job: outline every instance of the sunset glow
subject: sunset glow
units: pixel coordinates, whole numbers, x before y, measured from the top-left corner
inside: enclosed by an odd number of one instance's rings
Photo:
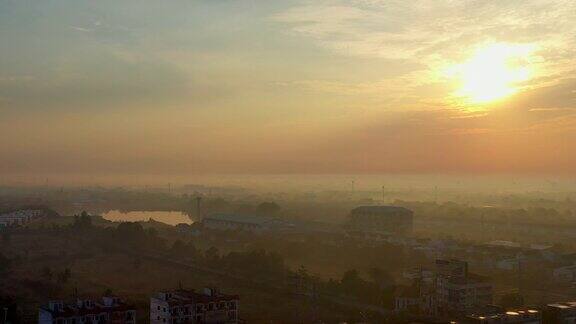
[[[562,149],[556,142],[576,144],[576,50],[576,0],[473,1],[305,0],[267,1],[235,1],[63,0],[31,1],[0,1],[0,27],[3,33],[0,63],[0,175],[29,174],[47,175],[63,173],[112,176],[121,173],[139,174],[240,173],[380,173],[489,172],[576,173],[576,146]]]
[[[454,66],[451,72],[458,79],[460,84],[458,89],[456,95],[473,104],[489,103],[515,94],[520,88],[520,83],[528,80],[533,72],[530,69],[530,55],[533,50],[531,46],[522,45],[494,44],[478,49],[470,59],[463,63]]]

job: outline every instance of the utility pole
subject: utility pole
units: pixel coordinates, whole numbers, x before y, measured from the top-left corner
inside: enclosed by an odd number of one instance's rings
[[[381,190],[382,188],[382,203],[384,204],[386,200],[385,197],[385,193],[386,193],[385,189],[386,189],[385,185],[382,185]]]
[[[484,242],[486,241],[485,234],[485,208],[482,208],[481,217],[481,238],[482,242]]]
[[[200,196],[198,196],[194,199],[196,199],[197,215],[198,219],[200,220],[202,216],[201,215],[201,201],[202,197]]]
[[[520,259],[517,260],[518,264],[518,291],[519,295],[522,295],[522,260]]]

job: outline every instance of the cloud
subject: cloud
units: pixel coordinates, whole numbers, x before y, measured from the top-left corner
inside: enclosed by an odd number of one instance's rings
[[[277,21],[289,25],[292,32],[316,39],[320,45],[330,48],[341,54],[409,58],[438,55],[458,55],[463,47],[487,40],[515,42],[527,42],[550,41],[555,39],[570,40],[576,30],[573,21],[576,4],[572,1],[514,0],[505,2],[496,0],[482,1],[452,1],[446,0],[430,1],[420,0],[413,1],[382,0],[378,1],[326,1],[318,3],[305,2],[272,17]]]
[[[192,84],[187,75],[175,67],[160,61],[150,61],[145,58],[131,59],[122,56],[109,53],[98,53],[98,54],[69,61],[48,71],[39,71],[39,75],[32,77],[10,77],[1,79],[0,96],[6,98],[6,102],[0,105],[2,109],[34,109],[41,108],[45,110],[77,109],[82,107],[95,106],[104,109],[115,109],[119,108],[118,104],[123,103],[132,106],[138,103],[153,100],[168,100],[172,97],[180,97],[194,92]]]
[[[348,83],[332,80],[305,80],[300,84],[307,84],[310,89],[343,93],[369,94],[382,89],[388,89],[399,96],[413,98],[413,103],[404,107],[444,106],[448,107],[457,104],[450,98],[456,84],[441,73],[448,67],[466,60],[474,50],[490,43],[531,44],[536,49],[529,63],[534,73],[531,79],[520,86],[526,97],[519,99],[518,104],[524,104],[526,109],[533,107],[574,107],[575,103],[566,89],[566,76],[574,74],[573,68],[576,64],[576,12],[576,2],[568,0],[513,0],[509,1],[489,0],[462,1],[440,0],[436,1],[366,0],[347,1],[333,0],[320,2],[305,1],[273,16],[272,19],[286,27],[290,34],[314,40],[318,46],[329,50],[336,54],[358,60],[376,58],[408,62],[418,68],[405,75],[398,75],[375,81]]]

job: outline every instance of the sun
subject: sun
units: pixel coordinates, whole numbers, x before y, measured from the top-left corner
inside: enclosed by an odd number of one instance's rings
[[[472,57],[463,63],[455,65],[449,70],[451,76],[457,78],[459,84],[458,89],[455,93],[456,96],[462,98],[465,102],[473,104],[483,104],[493,102],[510,96],[516,93],[519,89],[521,83],[526,81],[531,77],[530,62],[530,57],[534,47],[529,45],[505,44],[498,43],[485,46],[476,50]]]

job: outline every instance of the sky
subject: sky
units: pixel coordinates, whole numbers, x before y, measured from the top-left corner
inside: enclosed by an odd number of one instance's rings
[[[576,2],[572,0],[349,0],[196,0],[0,0],[0,174],[206,174],[231,173],[248,174],[381,173],[546,174],[563,175],[576,173]]]

